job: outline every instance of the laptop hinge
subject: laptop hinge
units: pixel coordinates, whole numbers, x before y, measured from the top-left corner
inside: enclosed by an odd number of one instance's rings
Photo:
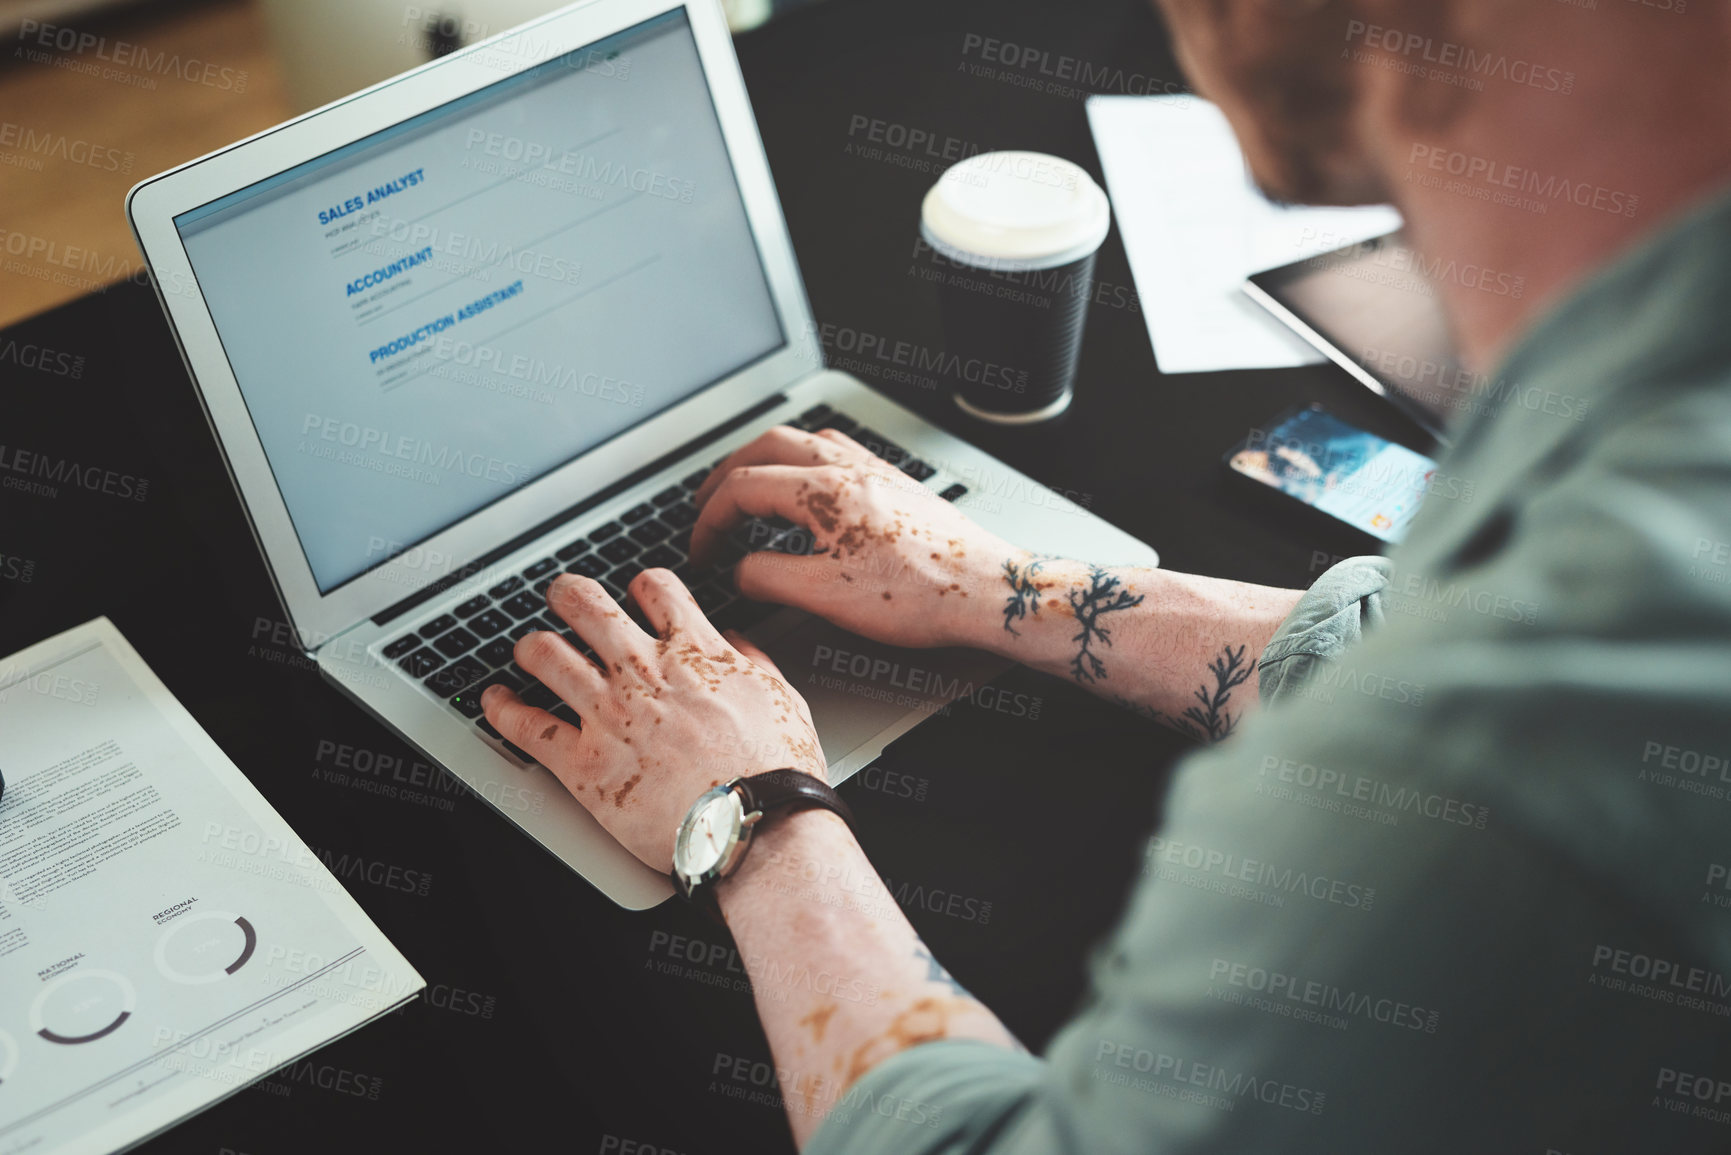
[[[492,563],[634,486],[651,476],[786,402],[786,393],[778,393],[761,401],[652,461],[612,484],[536,525],[436,582],[393,604],[372,617],[373,624],[382,626],[483,571]]]

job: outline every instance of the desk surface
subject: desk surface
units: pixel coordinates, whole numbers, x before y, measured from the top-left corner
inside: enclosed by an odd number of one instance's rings
[[[675,902],[645,915],[620,912],[324,684],[289,644],[266,575],[158,309],[146,286],[126,283],[0,332],[0,445],[149,482],[138,501],[64,484],[49,498],[0,485],[0,654],[105,612],[305,840],[340,864],[352,894],[430,982],[421,1000],[151,1143],[149,1151],[344,1152],[546,1149],[617,1150],[609,1135],[687,1154],[792,1150],[742,969],[725,932]],[[1103,92],[1160,91],[1179,76],[1146,0],[955,0],[829,0],[741,39],[739,49],[816,315],[837,352],[857,333],[938,346],[932,290],[909,273],[920,197],[945,163],[973,151],[1018,146],[1064,155],[1100,175],[1079,95],[1057,79],[1085,63]],[[1087,950],[1116,920],[1180,741],[1054,680],[1016,671],[1000,685],[1041,700],[1037,720],[960,707],[927,723],[886,753],[883,771],[848,784],[866,848],[935,952],[1033,1048],[1041,1047],[1080,999]],[[1350,531],[1289,523],[1276,506],[1245,502],[1227,484],[1218,459],[1246,430],[1292,402],[1316,400],[1386,436],[1411,439],[1413,429],[1334,369],[1160,377],[1116,233],[1102,253],[1074,407],[1060,422],[1033,431],[987,429],[962,417],[938,394],[875,377],[872,364],[848,366],[898,399],[1158,546],[1170,567],[1274,584],[1307,585],[1325,557],[1366,548]],[[1087,774],[1091,788],[1053,799],[1045,773]],[[1019,67],[984,61],[984,38],[1021,46]],[[30,368],[4,350],[11,342],[65,354]],[[915,131],[934,143],[913,148],[877,143]],[[395,888],[413,871],[426,893]]]

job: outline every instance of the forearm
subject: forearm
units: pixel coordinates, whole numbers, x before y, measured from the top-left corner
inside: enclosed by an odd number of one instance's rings
[[[802,1146],[855,1080],[880,1061],[908,1047],[940,1038],[975,1038],[1011,1047],[1019,1046],[990,1011],[959,986],[926,950],[843,821],[826,811],[805,811],[775,819],[757,836],[738,872],[718,885],[721,908],[752,980],[757,1008],[772,1049],[795,1140]]]
[[[998,612],[989,619],[982,609],[973,643],[1075,683],[1203,741],[1213,741],[1228,735],[1256,702],[1255,662],[1303,592],[1144,568],[1104,567],[1019,553],[1004,559],[997,586],[984,600]]]

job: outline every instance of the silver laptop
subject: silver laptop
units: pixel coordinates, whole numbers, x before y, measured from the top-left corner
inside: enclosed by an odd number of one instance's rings
[[[1004,537],[1032,549],[1111,562],[1157,565],[1155,552],[1082,508],[822,363],[822,352],[723,15],[715,0],[588,0],[138,184],[127,213],[277,590],[301,644],[331,682],[619,904],[644,909],[671,895],[670,882],[624,851],[545,770],[490,731],[478,709],[478,687],[503,679],[535,701],[559,705],[510,660],[515,638],[562,624],[546,615],[545,586],[560,572],[588,573],[619,591],[638,568],[663,564],[681,573],[716,620],[744,626],[808,697],[835,783],[847,778],[924,717],[1002,671],[1001,663],[970,652],[894,652],[796,612],[740,601],[724,568],[695,573],[685,559],[695,486],[723,455],[779,422],[847,430]],[[734,550],[798,547],[799,532],[757,521],[736,533]]]

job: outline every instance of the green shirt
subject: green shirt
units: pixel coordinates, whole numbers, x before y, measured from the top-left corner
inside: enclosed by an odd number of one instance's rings
[[[1495,1152],[1722,1152],[1731,1149],[1731,253],[1731,198],[1709,205],[1615,263],[1537,325],[1454,422],[1455,442],[1406,541],[1386,558],[1351,559],[1328,572],[1303,599],[1259,661],[1264,710],[1229,740],[1184,762],[1124,921],[1094,956],[1089,1001],[1040,1058],[962,1040],[923,1044],[884,1061],[858,1082],[808,1146],[808,1155],[951,1152],[1029,1155]]]

